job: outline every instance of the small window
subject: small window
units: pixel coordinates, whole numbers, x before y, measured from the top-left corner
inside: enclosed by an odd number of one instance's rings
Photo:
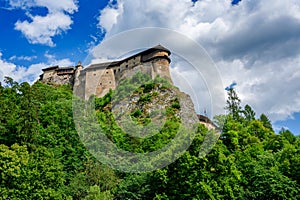
[[[94,76],[96,76],[96,73],[94,73]]]
[[[128,65],[126,65],[126,70],[128,67]]]
[[[106,71],[106,74],[108,74],[108,71]]]
[[[120,73],[120,68],[118,70]]]
[[[111,84],[111,81],[109,81],[109,84]]]
[[[116,74],[116,69],[114,69],[114,74]]]

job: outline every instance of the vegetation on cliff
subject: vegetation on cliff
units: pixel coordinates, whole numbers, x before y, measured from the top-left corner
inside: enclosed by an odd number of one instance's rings
[[[148,173],[125,173],[114,170],[98,162],[86,149],[82,143],[75,128],[72,111],[72,89],[65,85],[53,87],[37,82],[31,86],[27,83],[17,83],[8,77],[5,84],[0,87],[0,199],[137,199],[300,199],[300,141],[299,136],[295,136],[289,131],[283,129],[276,135],[268,118],[262,114],[259,119],[255,119],[255,113],[249,105],[242,108],[239,100],[234,90],[229,91],[228,108],[229,112],[228,116],[217,116],[215,120],[216,124],[225,121],[222,135],[210,153],[204,158],[199,158],[199,152],[205,136],[209,132],[204,126],[199,124],[196,134],[191,146],[178,160],[164,168]],[[98,123],[106,130],[112,141],[121,148],[136,152],[146,152],[159,148],[173,139],[174,130],[178,129],[180,105],[175,98],[171,98],[167,106],[167,115],[168,122],[163,132],[151,138],[136,140],[123,133],[115,122],[112,116],[113,101],[118,95],[127,94],[124,88],[116,92],[112,92],[100,99],[94,99]],[[157,95],[161,95],[161,91],[164,85],[147,79],[145,86],[136,88],[129,79],[123,85],[137,89],[138,103],[136,107],[132,107],[131,115],[136,122],[142,125],[148,124],[147,106],[156,100]]]

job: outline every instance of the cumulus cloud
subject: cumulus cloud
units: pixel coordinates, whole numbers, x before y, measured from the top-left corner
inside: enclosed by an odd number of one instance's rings
[[[57,13],[48,14],[48,15],[44,17],[38,16],[32,17],[32,22],[24,21],[23,22],[19,21],[16,22],[15,27],[16,30],[20,30],[25,36],[32,44],[43,44],[51,46],[55,46],[52,40],[52,37],[61,33],[66,30],[70,29],[70,26],[72,23],[71,17],[62,13],[59,12]]]
[[[11,8],[15,8],[28,9],[34,7],[45,7],[51,12],[60,11],[64,11],[72,14],[73,13],[78,10],[77,4],[77,0],[70,0],[58,1],[38,0],[7,0]]]
[[[299,79],[300,69],[300,2],[296,0],[242,0],[238,5],[232,6],[231,1],[217,0],[213,1],[204,0],[193,2],[189,0],[166,0],[162,2],[153,0],[142,1],[138,0],[118,0],[116,4],[108,6],[100,12],[99,25],[106,33],[106,39],[120,32],[134,28],[153,27],[159,27],[172,29],[186,35],[201,44],[211,56],[219,68],[225,86],[229,85],[234,81],[238,82],[237,88],[239,95],[244,103],[252,105],[257,112],[268,114],[273,121],[282,120],[290,117],[296,112],[300,112],[300,83]],[[184,70],[184,66],[178,67],[173,61],[173,69]],[[198,82],[187,79],[192,86],[196,87]],[[144,38],[150,40],[152,38]]]
[[[8,59],[12,61],[15,60],[21,60],[28,61],[32,61],[32,60],[37,58],[37,56],[19,56],[13,55],[15,56],[12,56]]]
[[[251,105],[258,111],[266,113],[275,121],[280,120],[284,120],[288,118],[292,118],[293,113],[300,111],[300,106],[299,102],[300,94],[299,72],[300,62],[300,56],[289,59],[276,60],[268,62],[258,62],[248,67],[240,60],[228,61],[221,61],[217,63],[222,71],[223,78],[227,80],[236,80],[238,83],[237,90],[243,102]]]
[[[42,0],[9,0],[10,6],[15,9],[23,9],[27,11],[27,14],[30,19],[29,21],[27,20],[23,21],[19,20],[15,23],[15,29],[21,31],[31,44],[41,44],[51,46],[55,46],[53,41],[53,37],[62,33],[70,29],[73,22],[70,15],[77,11],[78,11],[77,1],[75,0],[54,1]],[[46,16],[40,16],[38,15],[34,16],[30,13],[30,9],[35,7],[42,7],[47,8],[48,12]]]
[[[74,64],[68,59],[66,59],[56,60],[52,55],[51,59],[48,59],[48,61],[44,63],[39,63],[33,64],[28,67],[23,66],[19,66],[10,61],[6,61],[6,60],[2,58],[2,54],[0,51],[0,82],[3,82],[5,76],[12,77],[15,81],[20,82],[27,82],[31,84],[38,80],[40,74],[42,74],[42,69],[51,66],[55,65],[64,66],[70,66]]]

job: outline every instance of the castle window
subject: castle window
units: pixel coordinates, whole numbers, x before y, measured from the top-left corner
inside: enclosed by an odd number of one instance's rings
[[[118,70],[120,73],[120,68]]]
[[[114,74],[116,74],[116,69],[114,69]]]
[[[102,83],[98,84],[101,85],[102,85]]]
[[[111,84],[111,81],[109,81],[109,84]]]
[[[108,74],[108,71],[106,71],[106,74]]]
[[[128,65],[126,65],[126,70],[128,67]]]
[[[95,76],[96,76],[96,73],[92,74]]]

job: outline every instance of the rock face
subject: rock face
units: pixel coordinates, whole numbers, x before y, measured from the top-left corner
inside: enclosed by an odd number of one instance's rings
[[[142,138],[149,137],[158,132],[164,125],[167,119],[174,117],[181,121],[182,125],[191,130],[194,128],[191,126],[199,122],[195,112],[194,105],[189,95],[182,92],[166,79],[161,83],[155,81],[153,82],[144,81],[145,84],[137,83],[136,85],[132,84],[136,78],[134,75],[124,86],[122,82],[116,89],[116,91],[112,97],[112,106],[108,109],[112,111],[119,126],[135,137],[140,137]],[[134,123],[141,124],[138,126]]]

